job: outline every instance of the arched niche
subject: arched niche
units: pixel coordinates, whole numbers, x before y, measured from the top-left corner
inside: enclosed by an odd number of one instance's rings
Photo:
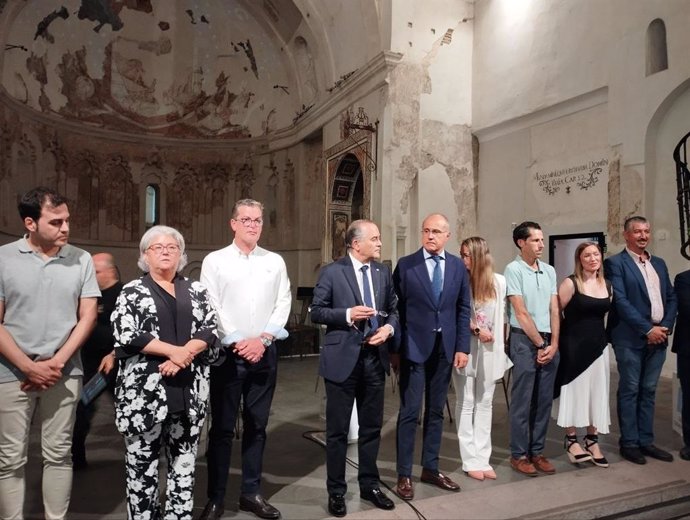
[[[657,18],[650,23],[647,29],[646,42],[646,77],[667,69],[668,67],[667,41],[666,34],[666,27],[663,20]]]
[[[353,145],[359,141],[347,139],[329,151],[337,153],[328,159],[327,207],[326,237],[323,254],[324,260],[329,261],[336,260],[346,254],[345,239],[345,232],[352,221],[370,217],[370,190],[371,182],[365,150],[371,145],[371,137],[366,133],[362,133],[364,140],[363,144]]]

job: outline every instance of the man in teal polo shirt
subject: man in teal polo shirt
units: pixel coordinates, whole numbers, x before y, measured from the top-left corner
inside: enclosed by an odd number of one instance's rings
[[[557,297],[556,273],[553,267],[540,261],[544,248],[544,239],[539,223],[526,221],[520,224],[513,230],[513,240],[521,253],[505,268],[510,324],[510,357],[514,364],[510,414],[510,434],[511,466],[518,472],[528,476],[535,476],[540,472],[551,474],[555,473],[555,468],[543,454],[553,396],[553,388],[559,360],[558,345],[560,315]]]
[[[34,410],[38,408],[37,418],[40,422],[43,463],[43,502],[46,520],[64,519],[68,509],[72,483],[71,442],[75,413],[81,387],[82,368],[77,351],[91,332],[96,322],[99,291],[90,255],[85,251],[67,244],[69,233],[69,213],[65,198],[49,188],[36,188],[24,195],[19,204],[19,212],[28,233],[22,238],[0,248],[0,518],[23,518],[23,509],[29,429]]]

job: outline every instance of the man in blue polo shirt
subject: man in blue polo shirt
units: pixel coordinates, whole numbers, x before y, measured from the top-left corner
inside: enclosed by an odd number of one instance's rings
[[[76,407],[80,392],[82,371],[79,356],[75,355],[94,327],[97,315],[97,299],[100,295],[90,255],[85,251],[67,244],[69,233],[69,213],[66,199],[49,188],[36,188],[24,195],[19,204],[19,213],[28,234],[14,242],[0,247],[0,518],[23,518],[23,509],[29,429],[34,410],[42,432],[41,440],[43,460],[43,500],[45,519],[50,520],[64,519],[68,509],[72,483],[71,440]]]
[[[510,357],[514,364],[510,414],[510,434],[511,466],[518,472],[528,476],[535,476],[540,472],[547,474],[555,474],[555,468],[543,454],[553,396],[553,388],[559,360],[558,344],[560,316],[557,295],[556,274],[553,267],[540,261],[544,248],[544,240],[541,228],[536,222],[525,221],[513,229],[513,240],[521,253],[505,268],[510,324]]]

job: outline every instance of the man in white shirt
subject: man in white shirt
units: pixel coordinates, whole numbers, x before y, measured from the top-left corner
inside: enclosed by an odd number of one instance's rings
[[[222,364],[211,368],[211,424],[207,457],[208,463],[208,502],[199,520],[212,520],[220,518],[223,512],[235,425],[241,398],[243,402],[242,475],[239,503],[240,510],[252,512],[260,518],[275,519],[280,518],[280,512],[266,501],[260,493],[263,455],[266,437],[266,428],[276,382],[277,358],[275,339],[282,339],[287,336],[284,328],[289,316],[291,305],[290,285],[285,264],[281,257],[258,246],[263,224],[263,204],[252,199],[242,199],[235,203],[230,224],[235,236],[232,244],[223,249],[210,253],[203,262],[200,280],[207,288],[219,315],[219,329],[228,348],[227,357]]]

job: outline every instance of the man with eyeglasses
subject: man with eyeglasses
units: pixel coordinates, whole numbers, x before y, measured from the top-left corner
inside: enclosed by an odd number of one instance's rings
[[[507,265],[504,274],[507,285],[508,309],[510,328],[510,357],[514,364],[512,390],[509,413],[510,421],[510,433],[511,467],[521,474],[532,477],[542,473],[549,475],[556,473],[555,467],[543,454],[553,398],[553,389],[560,356],[558,349],[560,319],[555,268],[540,260],[544,249],[544,239],[540,224],[526,220],[513,229],[513,241],[520,252],[513,262]]]
[[[452,369],[466,367],[470,350],[470,286],[467,270],[459,258],[444,249],[450,235],[448,218],[441,214],[431,214],[423,220],[421,234],[422,247],[414,253],[400,259],[393,275],[395,289],[399,299],[399,309],[402,335],[399,352],[391,356],[392,368],[399,373],[400,395],[400,408],[397,425],[397,470],[398,478],[395,491],[404,501],[414,498],[414,489],[411,477],[417,424],[424,395],[426,392],[421,463],[421,481],[447,491],[458,492],[461,486],[439,471],[439,455],[443,430],[444,408],[447,398]]]
[[[258,246],[263,224],[263,204],[253,199],[241,199],[235,203],[230,224],[235,236],[232,244],[207,256],[203,262],[200,280],[206,287],[219,314],[219,328],[223,344],[227,345],[228,354],[222,365],[211,367],[211,422],[207,455],[208,477],[207,504],[198,520],[216,520],[223,514],[233,438],[241,399],[243,424],[242,447],[242,481],[240,489],[239,509],[250,512],[261,518],[278,519],[281,513],[264,499],[260,491],[267,422],[276,383],[277,361],[276,339],[284,339],[287,335],[285,329],[291,306],[290,285],[284,260],[279,255]]]

